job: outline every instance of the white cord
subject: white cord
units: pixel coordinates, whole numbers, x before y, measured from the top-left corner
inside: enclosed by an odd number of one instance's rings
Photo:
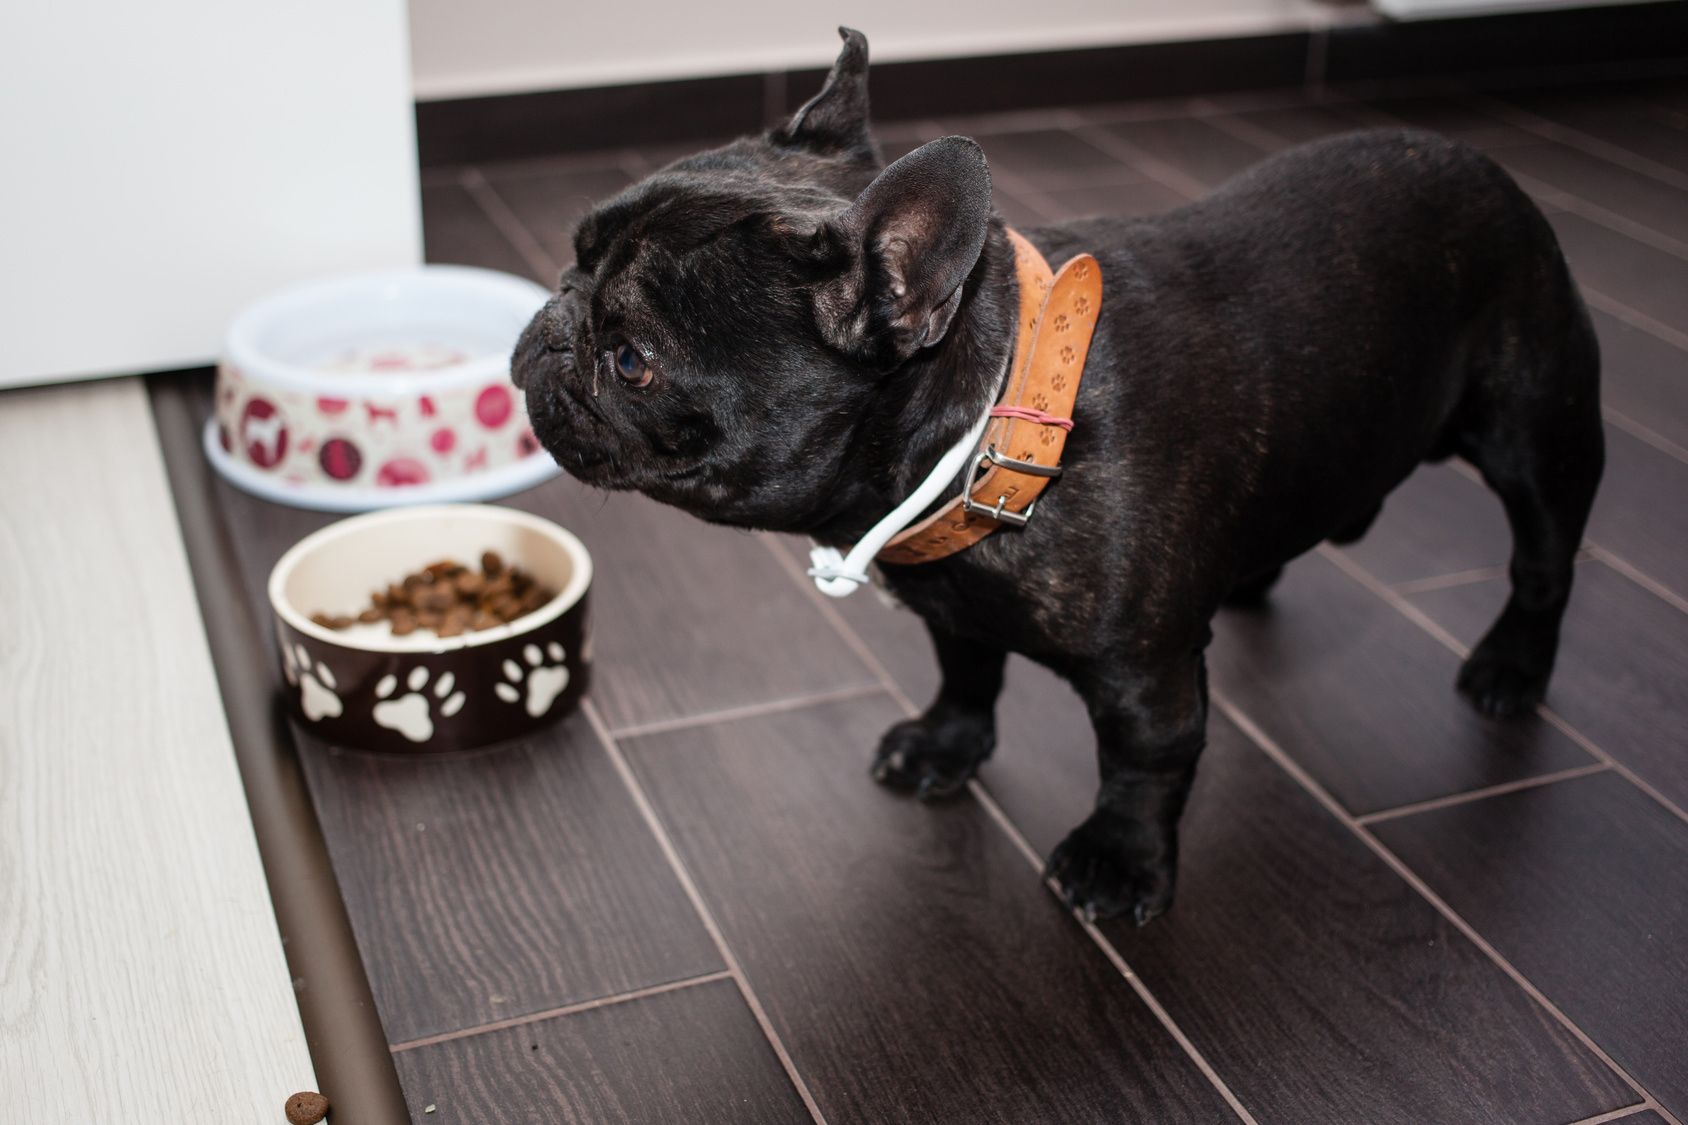
[[[846,555],[831,547],[815,546],[811,551],[811,567],[808,571],[822,592],[836,598],[845,597],[870,580],[865,568],[893,537],[918,518],[920,514],[955,478],[974,456],[995,404],[994,396],[990,406],[970,430],[948,450],[914,492],[867,532]]]

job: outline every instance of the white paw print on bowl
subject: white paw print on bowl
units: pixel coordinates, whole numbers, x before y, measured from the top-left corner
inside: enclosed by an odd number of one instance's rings
[[[379,701],[374,705],[372,717],[379,726],[396,731],[413,742],[424,742],[433,736],[435,711],[442,719],[454,716],[464,706],[465,694],[455,690],[455,677],[451,671],[444,672],[435,682],[431,694],[426,691],[431,673],[427,667],[419,665],[411,669],[405,682],[407,690],[405,694],[393,698],[399,682],[395,675],[389,673],[376,684],[375,693]]]
[[[301,644],[291,646],[284,642],[281,646],[285,675],[289,684],[300,688],[300,709],[309,720],[318,721],[326,717],[337,717],[342,714],[343,704],[336,692],[337,684],[327,664],[313,662],[307,649]]]
[[[506,659],[502,666],[503,675],[508,682],[495,684],[495,692],[501,700],[514,705],[525,698],[520,686],[526,682],[525,707],[528,716],[537,718],[545,714],[566,687],[571,676],[564,662],[565,652],[560,643],[550,642],[543,652],[537,644],[527,644],[523,650],[523,657],[527,664],[525,668],[514,659]]]

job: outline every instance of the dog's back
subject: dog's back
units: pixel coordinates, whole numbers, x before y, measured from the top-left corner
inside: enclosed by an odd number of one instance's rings
[[[1598,363],[1592,332],[1547,220],[1501,168],[1472,147],[1416,130],[1352,133],[1292,149],[1247,171],[1199,202],[1148,220],[1092,220],[1031,232],[1054,260],[1084,248],[1101,258],[1107,289],[1104,318],[1091,354],[1068,463],[1105,465],[1129,450],[1135,496],[1110,501],[1180,523],[1224,513],[1236,581],[1279,564],[1324,539],[1361,530],[1387,494],[1422,461],[1460,453],[1482,466],[1485,446],[1502,420],[1545,408],[1576,416],[1577,431],[1598,430]]]

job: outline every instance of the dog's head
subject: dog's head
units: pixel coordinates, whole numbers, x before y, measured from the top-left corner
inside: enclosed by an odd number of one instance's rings
[[[883,170],[868,127],[867,44],[860,32],[841,30],[845,44],[821,92],[779,127],[673,164],[592,210],[575,232],[576,263],[562,274],[558,292],[526,328],[513,357],[514,381],[524,389],[536,436],[567,471],[593,486],[639,491],[716,522],[805,531],[827,517],[830,490],[861,422],[914,358],[945,339],[984,244],[990,217],[990,180],[982,153],[972,141],[952,136],[921,147]]]

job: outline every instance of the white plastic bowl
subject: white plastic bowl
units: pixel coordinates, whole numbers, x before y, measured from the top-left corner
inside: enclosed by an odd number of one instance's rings
[[[239,487],[285,504],[336,511],[497,497],[534,485],[558,471],[531,433],[521,398],[509,381],[509,357],[522,330],[549,295],[531,281],[493,271],[454,266],[427,266],[420,269],[340,278],[283,291],[243,311],[229,328],[218,374],[216,410],[205,431],[206,452],[218,470]]]

